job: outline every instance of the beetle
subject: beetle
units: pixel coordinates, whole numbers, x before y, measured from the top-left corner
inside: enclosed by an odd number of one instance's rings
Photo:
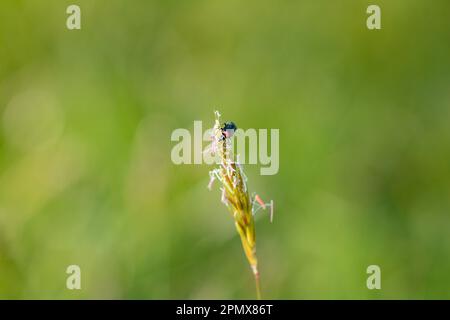
[[[230,138],[237,129],[237,127],[234,122],[228,121],[229,122],[225,122],[221,128],[222,134],[222,140],[225,140],[226,138]]]

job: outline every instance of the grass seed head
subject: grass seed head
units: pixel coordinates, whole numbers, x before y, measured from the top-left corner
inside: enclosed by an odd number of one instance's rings
[[[239,161],[239,157],[233,154],[231,139],[237,127],[233,122],[226,122],[222,125],[220,122],[220,115],[218,111],[215,112],[215,122],[212,133],[212,144],[209,151],[219,159],[219,166],[210,172],[210,181],[207,188],[211,189],[214,181],[217,180],[221,183],[221,188],[222,193],[221,200],[227,207],[234,221],[236,229],[240,237],[245,254],[256,279],[258,297],[260,297],[259,290],[259,281],[258,262],[256,254],[256,239],[254,215],[261,208],[265,209],[269,205],[272,213],[273,204],[272,200],[269,204],[264,203],[258,195],[250,197],[247,187],[247,178]]]

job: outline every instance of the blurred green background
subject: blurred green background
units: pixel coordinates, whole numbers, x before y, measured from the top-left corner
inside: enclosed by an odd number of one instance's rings
[[[250,189],[275,202],[274,224],[262,213],[257,223],[257,245],[264,299],[373,299],[450,298],[450,18],[449,0],[344,1],[204,0],[182,1],[2,0],[0,7],[0,298],[75,299],[79,298],[130,299],[181,298],[198,299],[255,298],[254,283],[233,224],[225,207],[220,202],[220,191],[207,191],[209,165],[174,165],[170,160],[170,133],[176,128],[193,128],[193,120],[213,123],[213,110],[219,109],[225,120],[234,120],[240,128],[280,128],[280,172],[273,176],[259,176],[259,165],[246,166]],[[366,27],[366,7],[377,3],[382,9],[382,31],[369,31]],[[82,267],[82,290],[66,290],[66,267],[72,263]],[[81,6],[82,30],[69,31],[66,27],[66,7],[72,3]],[[366,289],[366,268],[373,263],[382,267],[382,290]]]

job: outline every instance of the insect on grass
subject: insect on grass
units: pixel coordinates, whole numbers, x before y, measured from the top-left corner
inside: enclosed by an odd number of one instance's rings
[[[222,191],[221,200],[224,205],[228,208],[234,221],[236,229],[240,237],[244,252],[252,270],[255,280],[256,286],[257,298],[261,299],[260,281],[260,277],[258,269],[258,262],[256,254],[256,239],[254,215],[260,209],[270,209],[270,220],[272,223],[273,213],[273,201],[266,203],[256,194],[250,196],[247,187],[247,178],[239,161],[239,156],[233,154],[231,139],[237,127],[233,122],[220,123],[220,114],[217,110],[215,113],[215,123],[212,132],[212,143],[209,152],[220,160],[218,167],[210,171],[210,181],[207,188],[211,189],[214,181],[218,180],[221,185],[220,190]]]

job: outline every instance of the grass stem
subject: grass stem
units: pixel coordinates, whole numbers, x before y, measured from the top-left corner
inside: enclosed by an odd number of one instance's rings
[[[257,300],[261,300],[261,295],[260,280],[259,273],[257,272],[255,273],[254,273],[256,288],[256,290]]]

